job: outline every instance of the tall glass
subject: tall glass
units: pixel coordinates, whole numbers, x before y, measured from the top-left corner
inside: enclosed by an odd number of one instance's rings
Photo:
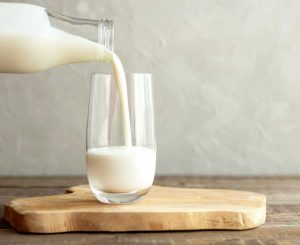
[[[126,74],[130,125],[131,130],[132,146],[125,146],[123,121],[118,93],[115,80],[113,75],[97,74],[93,75],[91,86],[89,109],[87,127],[87,150],[86,159],[87,175],[90,187],[93,193],[100,202],[107,203],[127,203],[137,200],[148,192],[152,184],[155,175],[156,157],[156,148],[152,86],[152,78],[151,74],[134,73],[132,74]]]

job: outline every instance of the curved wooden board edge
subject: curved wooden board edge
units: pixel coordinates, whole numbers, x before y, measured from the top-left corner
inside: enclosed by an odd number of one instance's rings
[[[4,217],[18,232],[47,233],[53,233],[77,231],[88,231],[92,232],[99,231],[121,232],[128,231],[153,231],[176,230],[218,230],[222,229],[229,230],[242,230],[254,228],[261,225],[265,222],[266,214],[266,196],[262,194],[251,192],[216,189],[200,189],[153,186],[147,196],[139,202],[133,204],[121,205],[112,205],[99,203],[91,193],[87,185],[81,185],[72,187],[66,190],[67,194],[39,197],[24,198],[12,200],[5,205]]]

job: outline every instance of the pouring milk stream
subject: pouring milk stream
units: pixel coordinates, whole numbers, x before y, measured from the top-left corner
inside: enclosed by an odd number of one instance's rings
[[[92,149],[87,152],[87,169],[91,168],[96,172],[106,173],[106,182],[101,183],[103,189],[112,192],[126,192],[141,189],[152,185],[151,179],[145,177],[147,173],[139,170],[133,156],[139,155],[139,161],[144,158],[150,160],[142,162],[150,168],[155,168],[155,153],[145,148],[132,146],[131,133],[126,80],[122,63],[117,55],[100,44],[81,37],[63,31],[56,28],[52,27],[45,9],[41,7],[29,4],[11,3],[0,3],[0,73],[30,73],[45,70],[60,65],[72,63],[96,61],[112,63],[119,96],[122,118],[125,147],[116,148],[112,147],[98,148]],[[120,184],[116,183],[116,178],[110,181],[110,175],[112,176],[114,171],[122,171],[122,168],[128,168],[132,168],[132,175],[124,176],[116,176],[121,179]],[[135,170],[140,177],[143,181],[133,181],[131,176],[135,175]],[[124,185],[126,181],[131,184]],[[125,164],[120,169],[120,164]]]

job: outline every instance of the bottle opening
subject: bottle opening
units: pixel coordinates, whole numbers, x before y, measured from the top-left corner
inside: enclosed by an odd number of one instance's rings
[[[101,44],[111,51],[113,51],[114,32],[114,26],[113,21],[109,20],[105,19],[107,20],[100,20],[99,24],[98,25],[98,43]]]

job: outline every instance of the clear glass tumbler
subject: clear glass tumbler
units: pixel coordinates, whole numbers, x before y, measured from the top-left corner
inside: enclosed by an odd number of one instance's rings
[[[92,79],[90,97],[87,127],[87,144],[86,163],[87,175],[91,191],[101,203],[129,203],[137,200],[148,192],[153,182],[155,174],[156,158],[156,145],[154,119],[154,112],[152,88],[152,78],[151,74],[134,73],[132,74],[126,74],[129,112],[132,146],[125,145],[123,120],[116,83],[113,75],[101,74],[94,74]]]

